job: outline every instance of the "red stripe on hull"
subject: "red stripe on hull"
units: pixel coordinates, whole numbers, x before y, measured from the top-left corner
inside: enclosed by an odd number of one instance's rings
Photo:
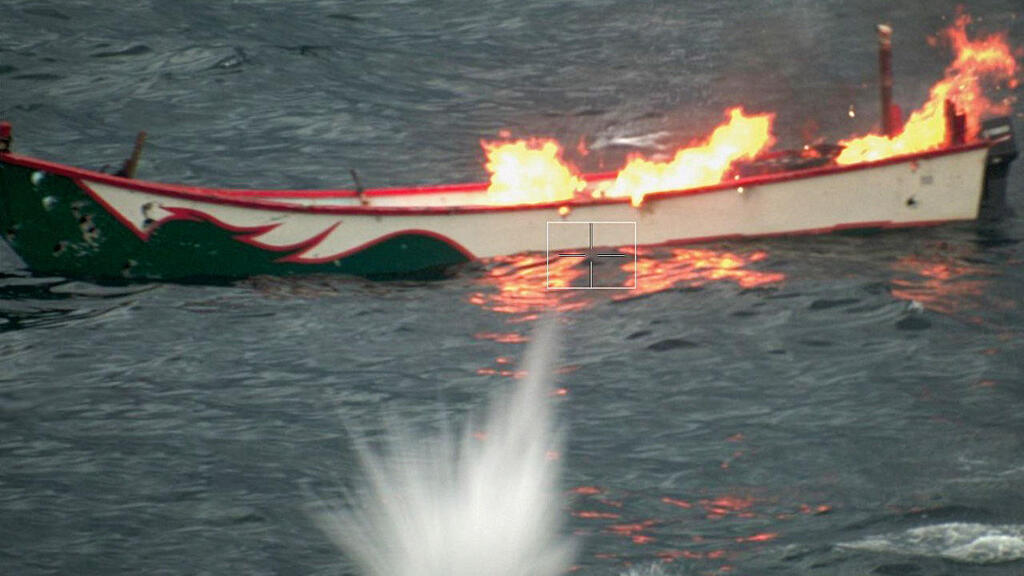
[[[350,249],[327,256],[312,258],[302,258],[302,253],[293,254],[278,260],[278,262],[287,262],[317,264],[326,263],[353,255],[392,238],[405,235],[414,235],[430,237],[446,244],[458,251],[469,260],[475,260],[476,256],[461,244],[445,236],[432,231],[421,229],[408,229],[390,233],[369,241]]]

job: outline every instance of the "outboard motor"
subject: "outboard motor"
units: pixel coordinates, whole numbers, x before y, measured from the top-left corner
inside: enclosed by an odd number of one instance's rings
[[[979,218],[983,220],[994,220],[1008,215],[1012,212],[1006,201],[1007,178],[1011,162],[1018,156],[1015,139],[1012,117],[1000,117],[986,120],[982,123],[981,136],[986,139],[994,142],[988,152],[983,194],[980,207]]]

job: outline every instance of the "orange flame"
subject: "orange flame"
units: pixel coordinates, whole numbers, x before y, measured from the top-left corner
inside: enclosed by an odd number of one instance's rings
[[[960,14],[953,25],[941,33],[949,41],[957,57],[947,68],[943,79],[932,87],[928,101],[911,114],[901,132],[892,138],[876,134],[872,134],[839,142],[846,148],[836,159],[837,164],[850,164],[873,161],[895,156],[927,151],[942,147],[950,140],[945,113],[945,100],[951,100],[966,118],[966,137],[969,141],[978,135],[982,115],[1007,113],[1007,103],[995,104],[985,97],[982,88],[982,81],[1003,82],[1011,89],[1017,86],[1017,62],[1003,34],[994,34],[976,41],[968,40],[966,29],[971,20],[967,14]]]
[[[489,187],[487,191],[491,204],[520,204],[554,202],[571,200],[576,192],[582,191],[586,184],[582,178],[562,160],[562,148],[556,141],[548,139],[530,139],[511,142],[494,142],[480,141],[487,157],[486,168],[491,174]]]
[[[634,156],[608,187],[595,191],[595,195],[610,197],[630,196],[633,206],[639,206],[646,194],[659,191],[687,189],[719,183],[736,160],[752,159],[775,143],[772,127],[775,114],[745,115],[741,107],[727,109],[728,120],[716,128],[708,139],[678,150],[672,160],[667,162],[657,162]]]

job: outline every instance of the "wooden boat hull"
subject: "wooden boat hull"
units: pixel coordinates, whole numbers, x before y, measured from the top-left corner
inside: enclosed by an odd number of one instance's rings
[[[848,167],[831,167],[748,178],[710,187],[650,194],[639,208],[620,198],[537,205],[489,206],[481,204],[483,184],[366,193],[371,205],[363,206],[351,191],[278,192],[205,189],[150,183],[93,172],[12,154],[0,154],[0,232],[33,272],[95,278],[179,279],[334,272],[375,277],[430,275],[471,259],[550,249],[581,248],[576,241],[562,240],[550,245],[547,222],[636,222],[634,227],[609,227],[600,244],[618,247],[774,235],[824,233],[841,229],[906,227],[977,218],[984,185],[988,142],[979,142],[944,150]]]

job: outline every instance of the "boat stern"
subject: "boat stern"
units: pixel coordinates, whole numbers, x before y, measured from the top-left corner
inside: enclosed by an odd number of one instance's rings
[[[1012,210],[1007,203],[1006,196],[1007,181],[1011,163],[1018,155],[1012,117],[995,117],[982,123],[982,136],[992,142],[988,152],[983,191],[979,214],[981,220],[994,220],[1012,214]]]

